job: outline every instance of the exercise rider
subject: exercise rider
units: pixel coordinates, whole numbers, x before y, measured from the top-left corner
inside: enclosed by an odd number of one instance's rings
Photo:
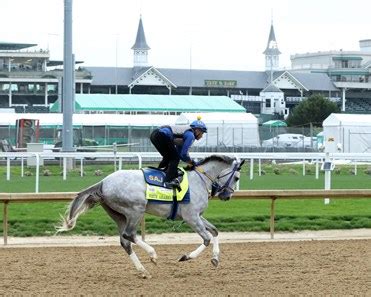
[[[207,127],[199,118],[188,125],[182,125],[162,126],[154,130],[151,134],[150,139],[151,141],[163,158],[161,162],[159,163],[158,168],[163,168],[166,172],[166,176],[164,181],[166,186],[175,187],[179,186],[177,168],[180,161],[181,160],[189,164],[189,166],[195,166],[195,162],[190,157],[188,152],[194,141],[202,138],[203,134],[207,132]]]

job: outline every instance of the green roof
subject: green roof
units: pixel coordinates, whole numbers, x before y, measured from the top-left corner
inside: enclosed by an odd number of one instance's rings
[[[18,43],[0,42],[0,50],[19,50],[35,46],[37,46],[37,44],[34,44]]]
[[[245,108],[240,105],[228,96],[209,96],[165,95],[133,95],[127,94],[123,95],[101,94],[75,94],[75,110],[77,111],[144,111],[148,112],[159,111],[188,112],[246,112]],[[57,100],[50,108],[50,112],[59,112],[59,103]]]

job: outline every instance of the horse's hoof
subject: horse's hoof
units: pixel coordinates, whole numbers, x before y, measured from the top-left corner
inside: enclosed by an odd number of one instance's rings
[[[153,264],[157,265],[157,258],[151,257],[150,259]]]
[[[151,279],[152,278],[151,274],[146,271],[147,272],[142,272],[140,276],[142,279]]]
[[[219,260],[215,258],[213,258],[211,259],[211,263],[212,263],[214,267],[218,267],[219,263]]]
[[[179,260],[179,262],[184,261],[190,260],[188,259],[190,258],[186,255],[183,255]]]

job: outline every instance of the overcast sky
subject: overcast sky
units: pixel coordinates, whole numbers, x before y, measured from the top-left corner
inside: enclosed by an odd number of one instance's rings
[[[371,39],[371,0],[261,0],[257,1],[239,0],[110,0],[73,0],[73,50],[77,60],[83,60],[86,66],[108,66],[133,67],[133,54],[131,48],[134,45],[140,14],[142,18],[147,42],[151,49],[149,53],[149,64],[159,68],[181,68],[237,70],[264,70],[264,57],[262,53],[266,47],[272,16],[279,50],[281,51],[280,67],[290,68],[290,54],[334,50],[359,50],[359,39]],[[50,49],[52,59],[63,59],[63,28],[64,0],[0,0],[0,42],[37,43],[41,49]]]

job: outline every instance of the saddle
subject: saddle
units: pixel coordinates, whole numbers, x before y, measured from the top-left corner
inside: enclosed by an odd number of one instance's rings
[[[160,168],[150,167],[146,167],[148,168],[142,168],[145,180],[147,184],[165,188],[172,189],[173,187],[167,183],[163,182],[166,176],[164,169]],[[177,173],[179,175],[175,178],[178,179],[180,185],[181,185],[183,181],[183,177],[185,173],[184,169],[178,168]],[[181,188],[177,190],[181,191]]]
[[[174,195],[176,196],[176,200],[180,202],[180,201],[185,202],[185,197],[189,196],[188,185],[188,176],[186,172],[182,168],[178,168],[178,178],[180,182],[180,186],[175,188],[168,186],[164,181],[166,174],[163,170],[156,168],[150,167],[142,168],[144,179],[147,185],[146,190],[146,198],[151,201],[172,202],[174,199]]]

